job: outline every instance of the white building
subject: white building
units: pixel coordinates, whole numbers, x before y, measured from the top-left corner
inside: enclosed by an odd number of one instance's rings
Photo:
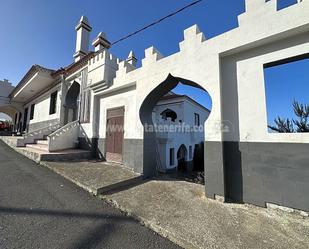
[[[246,11],[238,16],[239,27],[208,40],[196,25],[184,30],[184,39],[179,44],[179,51],[166,57],[153,47],[146,49],[141,68],[137,68],[134,53],[130,53],[127,59],[120,59],[110,53],[109,48],[111,44],[102,32],[92,42],[94,49],[89,49],[89,39],[92,28],[86,17],[82,17],[76,27],[77,36],[74,62],[70,65],[55,71],[36,65],[29,70],[10,95],[9,104],[14,110],[13,118],[16,129],[23,130],[29,133],[17,142],[20,147],[39,141],[38,148],[46,147],[49,152],[76,147],[92,150],[94,154],[105,159],[119,162],[137,172],[150,176],[157,171],[157,140],[156,133],[147,131],[146,124],[152,124],[152,112],[158,101],[179,83],[204,88],[212,98],[212,110],[205,124],[205,185],[206,195],[210,198],[214,198],[218,195],[234,200],[264,206],[269,202],[305,210],[309,210],[309,170],[308,166],[309,134],[277,134],[268,132],[264,69],[308,57],[309,45],[309,0],[303,0],[287,8],[278,10],[276,0],[245,0]],[[110,130],[110,126],[117,126],[122,129]]]
[[[5,80],[0,80],[0,105],[1,109],[0,116],[0,120],[11,120],[13,115],[14,115],[15,111],[10,105],[10,98],[8,97],[11,92],[13,91],[14,87],[7,79],[3,79]]]
[[[172,92],[162,97],[153,110],[153,123],[155,124],[157,143],[156,145],[160,156],[160,160],[158,160],[158,168],[164,172],[179,168],[177,167],[191,168],[193,165],[194,150],[205,140],[204,124],[210,113],[208,109],[201,105],[191,98],[185,95],[179,95]]]

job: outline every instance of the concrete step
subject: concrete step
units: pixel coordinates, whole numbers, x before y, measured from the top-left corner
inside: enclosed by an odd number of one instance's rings
[[[20,153],[33,160],[37,162],[44,161],[73,161],[73,162],[86,160],[93,159],[93,156],[91,152],[87,150],[77,149],[70,149],[54,152],[49,152],[46,150],[42,150],[42,146],[47,149],[47,145],[43,145],[33,144],[29,144],[28,143],[26,147],[16,147],[16,142],[18,138],[19,137],[0,137],[0,139],[11,147],[15,149]],[[39,146],[39,149],[36,148]]]
[[[51,153],[41,154],[41,161],[77,161],[81,160],[90,159],[92,158],[92,154],[91,151],[84,150],[78,149],[71,149],[67,150],[59,151]]]
[[[77,149],[72,149],[54,152],[49,152],[44,150],[38,149],[34,146],[27,146],[20,150],[21,153],[35,161],[39,162],[42,161],[76,161],[80,160],[91,159],[92,158],[92,154],[90,151]]]
[[[48,145],[48,140],[36,140],[36,142],[35,140],[36,144],[44,145]]]
[[[48,152],[48,145],[46,144],[26,144],[26,148],[30,148],[34,149]]]

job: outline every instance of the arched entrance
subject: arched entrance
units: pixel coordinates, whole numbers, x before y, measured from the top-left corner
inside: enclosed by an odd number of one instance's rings
[[[18,111],[14,108],[10,106],[1,106],[0,109],[0,119],[1,125],[0,130],[2,133],[2,135],[8,134],[9,135],[11,133],[7,133],[7,132],[11,132],[18,129],[19,124],[21,128],[21,124],[18,123],[17,115],[18,117]],[[6,133],[3,133],[4,130]],[[21,123],[21,120],[20,121]]]
[[[151,176],[162,170],[162,158],[157,154],[160,154],[160,140],[159,143],[156,129],[157,125],[154,125],[153,118],[153,111],[155,106],[163,97],[167,95],[179,84],[181,84],[201,89],[209,95],[205,89],[198,84],[192,81],[181,78],[175,77],[170,74],[168,77],[147,95],[142,104],[139,112],[141,121],[144,127],[143,148],[143,172],[145,176]],[[174,144],[173,146],[167,147],[163,153],[166,158],[171,157],[165,160],[172,166],[177,166],[179,157],[180,163],[186,160],[185,155],[189,154],[187,149],[188,145],[187,144],[182,146]],[[168,107],[165,111],[161,112],[161,117],[163,120],[167,119],[168,122],[173,124],[176,122],[180,124],[184,123],[180,116],[175,115],[173,110]],[[191,151],[191,155],[193,155],[194,146],[190,146]],[[192,120],[194,120],[194,113],[191,113],[193,116]],[[204,127],[204,122],[200,124]],[[164,136],[161,141],[165,139]],[[165,136],[169,138],[169,135]],[[203,142],[205,141],[203,137]]]
[[[178,165],[177,167],[179,171],[184,171],[186,170],[187,154],[188,153],[187,150],[186,146],[183,143],[179,148],[177,152],[177,159]]]
[[[3,135],[3,132],[7,132],[12,130],[12,118],[8,115],[2,112],[0,112],[0,135]]]
[[[68,89],[65,100],[64,105],[65,110],[64,119],[64,124],[66,124],[74,121],[78,119],[78,103],[80,91],[80,84],[78,84],[75,80],[69,89]]]

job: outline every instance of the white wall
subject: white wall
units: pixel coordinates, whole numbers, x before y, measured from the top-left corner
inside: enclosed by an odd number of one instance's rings
[[[136,117],[139,117],[139,115],[136,111],[136,102],[135,104],[136,96],[136,91],[132,90],[127,92],[115,95],[104,97],[99,100],[100,107],[99,120],[99,138],[106,138],[106,118],[107,110],[113,108],[125,106],[124,121],[124,139],[131,138],[135,138],[135,134],[136,126],[135,128]]]
[[[184,119],[188,124],[193,125],[195,124],[195,120],[194,113],[195,113],[199,114],[200,118],[200,125],[203,126],[204,130],[204,132],[201,132],[200,135],[200,139],[203,139],[200,141],[204,141],[204,139],[205,135],[206,137],[207,131],[205,128],[205,123],[208,118],[210,114],[210,112],[199,106],[195,104],[190,101],[186,100],[184,106]]]
[[[137,82],[137,97],[136,104],[138,111],[147,95],[168,78],[169,75],[189,80],[200,84],[210,95],[212,99],[212,111],[206,123],[207,134],[206,141],[220,141],[224,139],[235,141],[239,141],[239,130],[238,123],[229,124],[229,119],[225,119],[225,113],[229,118],[233,119],[232,115],[234,106],[238,106],[237,99],[237,92],[229,92],[229,71],[222,67],[222,63],[221,58],[267,44],[280,39],[283,44],[286,37],[292,37],[299,33],[304,33],[309,31],[308,25],[309,19],[308,11],[309,1],[305,1],[285,9],[278,11],[276,9],[275,1],[273,0],[266,3],[261,0],[252,0],[247,1],[248,7],[247,12],[239,16],[240,27],[208,40],[203,35],[196,26],[194,26],[184,31],[184,40],[180,44],[180,51],[167,57],[163,57],[156,49],[152,48],[145,50],[145,57],[142,61],[142,67],[132,71],[117,73],[117,78],[115,78],[113,84],[117,85],[126,84],[133,82]],[[254,130],[257,124],[265,129],[265,125],[253,117],[260,113],[248,112],[243,113],[241,109],[240,118],[251,119],[258,121],[251,125],[252,134],[256,132]],[[240,103],[245,109],[250,107],[251,111],[256,108],[256,97],[251,99],[242,97],[238,98],[248,101],[251,105],[244,104]],[[136,118],[136,138],[143,138],[142,126],[138,118]],[[309,141],[308,138],[300,138],[300,135],[295,135],[292,141]],[[222,90],[227,93],[225,97],[231,100],[226,102],[222,95]],[[247,83],[239,81],[238,84],[244,84],[244,89],[249,86]],[[255,77],[259,77],[259,74],[252,73],[250,80]],[[240,129],[246,131],[242,129],[250,124],[246,121]],[[281,136],[286,142],[285,134],[275,134]],[[238,71],[236,75],[242,77],[242,72]],[[225,133],[229,125],[231,126],[228,134]],[[257,93],[260,94],[261,89],[257,88]],[[222,113],[222,105],[224,105],[225,111]],[[258,133],[254,138],[258,139]],[[251,91],[255,91],[253,86]],[[243,72],[246,75],[245,68]],[[245,138],[247,136],[242,132]],[[231,113],[230,117],[227,113]]]
[[[82,128],[79,135],[80,137],[84,137],[91,138],[95,137],[95,129],[97,124],[95,123],[96,121],[96,117],[95,117],[98,106],[97,102],[95,102],[95,99],[93,93],[91,93],[90,98],[90,122],[88,123],[81,123],[81,128]]]
[[[178,123],[180,119],[181,120],[184,121],[184,103],[183,101],[176,103],[169,102],[165,102],[165,103],[160,101],[154,108],[155,116],[155,120],[153,120],[154,124],[155,122],[162,119],[160,114],[165,110],[168,109],[170,109],[177,113],[177,119],[174,121]]]
[[[262,48],[248,51],[226,59],[227,63],[236,71],[237,77],[235,73],[230,73],[228,79],[229,82],[237,82],[238,100],[239,124],[239,140],[248,142],[252,141],[265,142],[294,142],[309,143],[309,134],[304,133],[300,134],[288,134],[268,133],[268,127],[265,86],[264,69],[264,64],[284,59],[291,57],[308,53],[309,49],[309,32],[307,34],[296,36],[286,40],[277,41]],[[293,87],[294,82],[291,82],[291,87]],[[227,83],[227,81],[222,83]]]
[[[24,108],[28,107],[28,123],[31,124],[56,119],[60,117],[60,113],[61,101],[60,96],[61,92],[60,89],[60,85],[54,87],[39,97],[28,103]],[[56,112],[57,113],[49,115],[50,101],[50,94],[56,91],[57,91],[57,95]],[[35,104],[33,120],[30,120],[30,116],[31,106],[33,104]]]
[[[188,125],[189,128],[194,126],[195,122],[194,113],[200,114],[200,124],[203,128],[206,120],[209,115],[208,111],[184,97],[183,97],[164,100],[158,102],[154,109],[153,122],[158,125],[161,124],[170,124],[175,125],[179,124],[179,120],[182,120],[182,125]],[[181,145],[185,145],[187,152],[187,156],[186,154],[187,161],[192,161],[195,145],[205,141],[204,130],[202,130],[195,132],[180,132],[182,131],[175,132],[171,131],[168,135],[168,140],[162,139],[162,135],[165,136],[164,131],[163,133],[157,132],[157,145],[159,148],[159,152],[162,166],[168,169],[176,168],[178,163],[177,158],[177,152]],[[160,114],[166,109],[170,109],[177,113],[177,118],[175,122],[167,121],[167,122],[163,120]],[[170,166],[170,149],[174,147],[174,164]],[[192,157],[189,157],[189,147],[192,146]]]
[[[84,125],[89,137],[93,136],[96,131],[94,122],[99,122],[99,137],[105,137],[106,109],[124,105],[126,110],[125,117],[126,128],[125,137],[130,138],[143,139],[143,128],[139,116],[140,109],[146,97],[170,76],[197,83],[207,91],[212,99],[212,111],[206,123],[206,141],[220,141],[224,140],[235,141],[243,140],[248,141],[280,141],[309,142],[308,134],[267,134],[265,108],[262,103],[265,99],[262,81],[262,71],[261,67],[263,63],[299,53],[308,52],[308,45],[309,17],[308,13],[309,1],[305,1],[280,11],[276,10],[275,0],[266,3],[261,0],[246,0],[247,11],[239,16],[239,27],[211,39],[206,39],[203,33],[194,25],[184,31],[184,40],[179,43],[180,51],[167,57],[162,56],[156,49],[152,47],[145,50],[145,57],[142,61],[142,67],[136,69],[123,62],[119,64],[119,60],[106,51],[102,52],[88,62],[89,78],[90,83],[94,84],[101,80],[108,80],[108,89],[99,89],[102,96],[98,103],[92,103],[100,107],[99,121],[92,117],[92,124]],[[31,123],[43,121],[59,117],[59,105],[57,109],[57,114],[49,115],[49,93],[36,100],[35,115]],[[112,89],[130,84],[136,82],[136,91],[114,95],[104,94]],[[232,130],[227,134],[222,131],[222,124],[227,121],[233,121],[234,112],[238,112],[241,123],[232,123]],[[259,56],[249,56],[251,49],[258,50],[261,45],[266,50]],[[238,92],[228,92],[235,79]],[[299,44],[285,41],[286,38],[296,40]],[[256,107],[256,103],[260,104],[258,111],[252,112]],[[304,34],[302,40],[296,35]],[[266,47],[267,43],[271,47]],[[291,47],[285,49],[284,46]],[[57,101],[58,106],[61,101]],[[94,107],[92,113],[96,111]],[[116,74],[116,78],[112,79]]]

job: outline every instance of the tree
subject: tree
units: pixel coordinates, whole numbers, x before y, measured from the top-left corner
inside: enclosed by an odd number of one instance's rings
[[[309,105],[303,104],[301,104],[294,99],[293,104],[293,110],[297,118],[298,119],[291,119],[293,120],[278,117],[274,120],[275,124],[275,126],[273,126],[269,125],[268,127],[272,130],[281,133],[291,133],[296,132],[300,133],[305,132],[309,132]]]

